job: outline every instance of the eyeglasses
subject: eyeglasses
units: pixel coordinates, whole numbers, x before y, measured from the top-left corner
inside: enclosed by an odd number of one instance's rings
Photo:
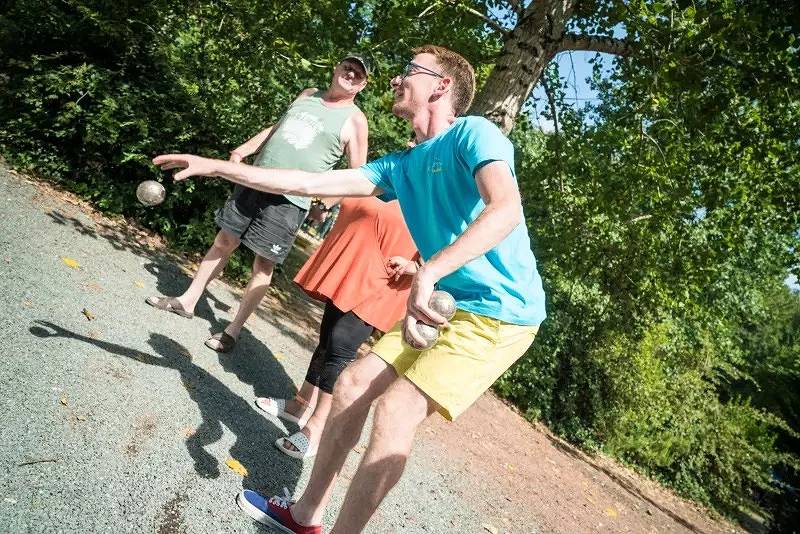
[[[406,65],[401,78],[401,82],[407,77],[414,74],[426,74],[434,76],[440,78],[445,78],[444,75],[428,68],[410,61]],[[422,72],[413,72],[417,70]]]

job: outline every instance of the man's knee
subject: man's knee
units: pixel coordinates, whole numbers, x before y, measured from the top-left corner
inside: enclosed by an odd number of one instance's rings
[[[405,430],[413,434],[416,428],[434,411],[427,396],[409,381],[401,379],[383,395],[379,398],[376,404],[374,418],[374,427],[376,431],[386,431],[393,432]]]
[[[369,407],[373,400],[386,391],[397,378],[396,372],[385,362],[372,352],[365,357],[357,360],[344,369],[339,376],[334,387],[334,404],[343,409],[356,404],[361,407]]]
[[[347,366],[340,374],[337,379],[333,389],[333,394],[334,402],[344,407],[351,406],[357,403],[363,396],[367,390],[369,385],[359,373],[355,366]]]
[[[240,245],[240,239],[234,235],[224,230],[220,230],[216,236],[212,246],[225,253],[231,253]]]

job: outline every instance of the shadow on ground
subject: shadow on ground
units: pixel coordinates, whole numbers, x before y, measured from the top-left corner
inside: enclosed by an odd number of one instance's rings
[[[156,291],[158,295],[171,296],[181,295],[191,283],[191,279],[172,261],[166,258],[157,258],[144,265],[145,269],[156,278]],[[204,291],[194,310],[195,317],[209,322],[211,333],[216,333],[221,331],[227,323],[219,320],[214,312],[214,309],[224,312],[230,311],[231,306],[221,301],[209,291]]]
[[[85,222],[61,209],[50,209],[46,213],[53,223],[70,227],[81,235],[97,239],[105,239],[114,249],[129,251],[150,261],[143,267],[156,278],[156,290],[159,295],[174,296],[182,294],[190,284],[191,278],[184,272],[187,260],[176,254],[163,250],[159,240],[147,232],[126,221],[120,224],[102,221]],[[294,246],[284,266],[277,270],[271,288],[261,305],[256,310],[256,315],[307,350],[312,351],[316,345],[315,335],[322,313],[322,307],[320,303],[306,296],[304,292],[295,286],[292,281],[294,275],[311,253],[306,247]],[[220,332],[228,323],[217,318],[214,309],[226,313],[231,311],[231,306],[221,301],[206,290],[195,308],[195,316],[208,322],[210,334]],[[301,326],[307,332],[299,334],[295,326]]]
[[[68,213],[69,208],[62,207],[49,209],[46,213],[53,223],[70,227],[80,235],[96,239],[101,238],[107,241],[115,250],[132,252],[137,255],[149,257],[160,256],[166,257],[170,254],[156,250],[161,240],[125,220],[119,223],[103,220],[87,223]]]
[[[230,457],[235,458],[247,468],[248,474],[243,481],[243,487],[272,494],[285,487],[293,492],[301,472],[301,464],[270,449],[272,444],[284,431],[256,410],[252,403],[241,398],[206,370],[192,363],[190,352],[181,344],[161,334],[151,333],[148,342],[156,355],[121,345],[84,336],[47,321],[39,320],[29,329],[32,334],[41,338],[60,337],[74,339],[94,346],[116,357],[126,358],[145,364],[178,371],[184,389],[201,413],[202,421],[194,433],[186,439],[185,445],[198,475],[204,478],[217,478],[220,473],[220,462],[206,451],[205,447],[221,439],[224,425],[235,435],[235,442],[229,451]],[[266,349],[237,357],[219,357],[225,371],[234,373],[242,382],[253,384],[258,396],[282,394],[290,382],[281,367]]]

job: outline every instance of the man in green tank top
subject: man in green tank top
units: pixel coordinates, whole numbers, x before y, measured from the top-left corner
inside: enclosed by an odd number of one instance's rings
[[[345,154],[350,168],[357,168],[366,162],[368,130],[366,117],[354,103],[355,96],[366,86],[370,63],[360,54],[349,54],[336,65],[330,85],[324,92],[312,87],[301,92],[277,123],[265,129],[231,152],[230,161],[238,162],[255,153],[254,165],[271,168],[297,169],[312,172],[322,172],[332,169]],[[232,349],[246,320],[260,303],[270,284],[274,266],[284,261],[294,241],[296,234],[310,207],[310,199],[305,197],[271,194],[237,185],[232,195],[215,216],[220,229],[211,248],[207,251],[189,288],[180,297],[150,296],[145,301],[154,307],[189,318],[193,317],[195,307],[209,282],[221,272],[234,250],[242,243],[255,253],[252,274],[234,319],[226,328],[206,341],[206,345],[217,351],[226,352]]]

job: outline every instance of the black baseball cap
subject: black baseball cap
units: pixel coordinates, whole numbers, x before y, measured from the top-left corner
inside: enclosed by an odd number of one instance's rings
[[[354,52],[350,52],[344,56],[341,61],[350,60],[354,61],[362,66],[367,76],[370,76],[372,72],[372,63],[370,59],[364,55],[360,53]]]

